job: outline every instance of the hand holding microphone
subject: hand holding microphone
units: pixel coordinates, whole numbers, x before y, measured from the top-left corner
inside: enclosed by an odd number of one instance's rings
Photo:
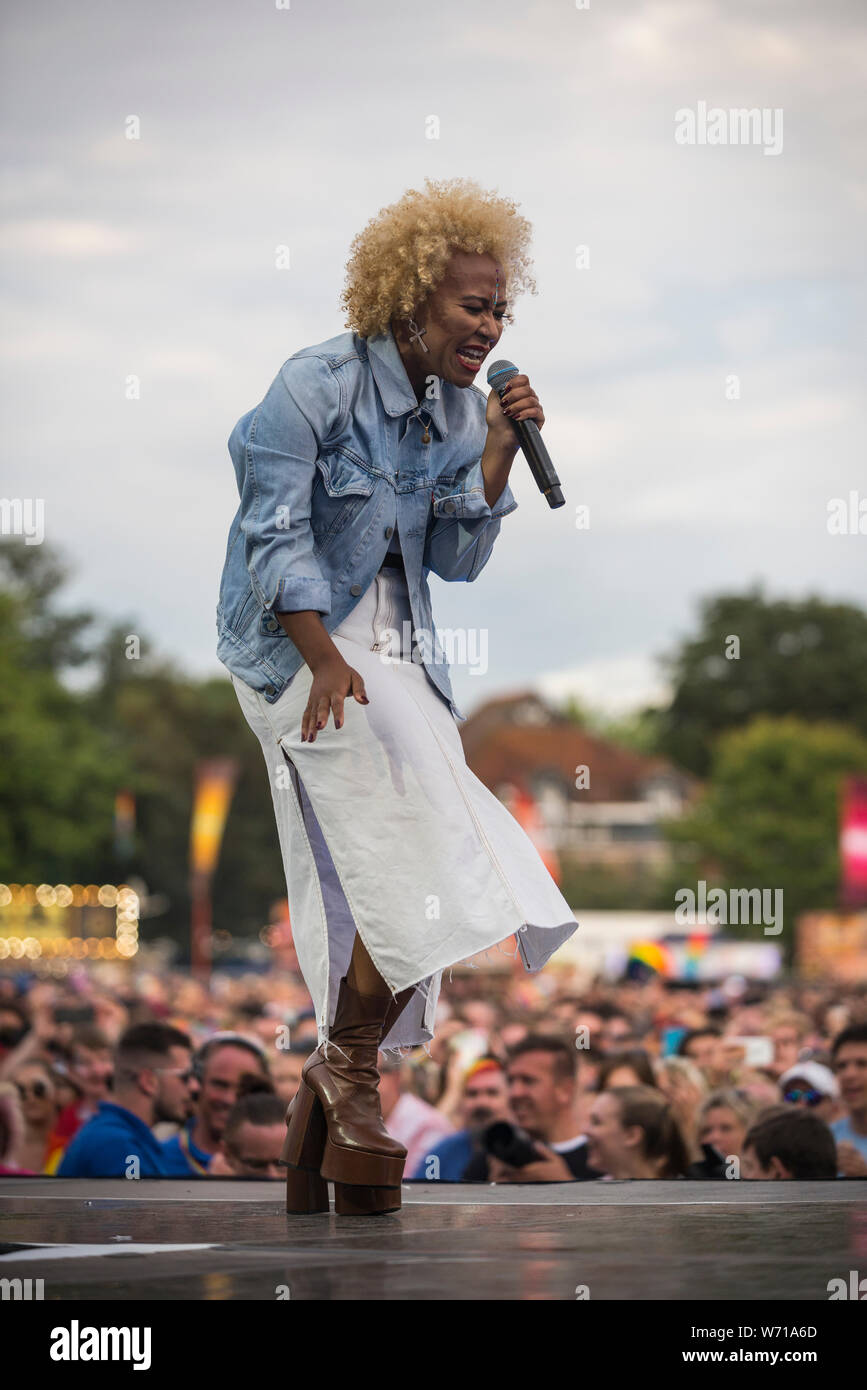
[[[526,375],[519,374],[514,364],[501,359],[490,366],[487,373],[488,385],[498,394],[503,414],[509,420],[536,482],[552,509],[564,505],[565,501],[556,472],[541,437],[537,420],[544,424],[544,415],[536,394],[530,386]]]

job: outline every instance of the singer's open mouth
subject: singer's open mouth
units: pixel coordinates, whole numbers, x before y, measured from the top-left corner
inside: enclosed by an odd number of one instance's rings
[[[456,350],[456,356],[461,366],[466,370],[474,374],[478,371],[486,354],[486,349],[475,345],[465,345]]]

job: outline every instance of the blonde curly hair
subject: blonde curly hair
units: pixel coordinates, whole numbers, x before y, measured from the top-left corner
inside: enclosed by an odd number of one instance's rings
[[[450,257],[454,251],[491,254],[504,269],[510,307],[517,295],[527,290],[537,293],[528,250],[532,232],[531,224],[517,212],[515,201],[483,189],[475,180],[458,178],[438,181],[426,177],[424,192],[411,188],[396,202],[380,210],[352,240],[340,305],[346,310],[346,326],[364,337],[387,331],[393,317],[410,317],[442,281]],[[507,323],[513,322],[511,306],[503,316]]]

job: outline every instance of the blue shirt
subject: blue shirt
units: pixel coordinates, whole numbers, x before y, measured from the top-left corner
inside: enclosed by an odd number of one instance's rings
[[[175,1175],[165,1156],[164,1147],[144,1121],[126,1108],[111,1102],[101,1102],[97,1114],[82,1127],[70,1143],[57,1171],[58,1177],[128,1177],[132,1157],[139,1159],[138,1176],[142,1178],[166,1177]]]
[[[432,398],[418,402],[391,331],[364,338],[350,331],[293,354],[282,366],[261,403],[238,421],[228,441],[241,502],[229,531],[217,607],[218,657],[231,673],[275,704],[304,660],[276,617],[277,612],[318,611],[329,634],[344,621],[373,581],[396,535],[402,552],[419,660],[458,721],[466,718],[454,703],[445,652],[434,625],[428,579],[431,572],[448,581],[475,581],[490,557],[503,517],[518,506],[507,484],[492,507],[485,500],[481,460],[487,437],[486,394],[474,386],[462,388],[432,375]]]
[[[469,1131],[463,1130],[442,1139],[417,1166],[410,1178],[453,1182],[460,1182],[473,1153],[472,1142]],[[439,1161],[439,1171],[436,1179],[430,1176],[431,1170],[430,1159],[435,1156]]]
[[[831,1123],[830,1128],[836,1143],[847,1142],[853,1144],[863,1158],[867,1159],[867,1135],[856,1133],[853,1128],[850,1117],[846,1116]]]
[[[187,1177],[192,1176],[199,1177],[203,1175],[191,1167],[180,1141],[180,1135],[175,1135],[163,1142],[164,1158],[170,1168],[172,1176]],[[203,1167],[208,1168],[212,1155],[204,1151],[192,1141],[192,1132],[195,1122],[192,1118],[184,1126],[186,1141],[193,1156]]]

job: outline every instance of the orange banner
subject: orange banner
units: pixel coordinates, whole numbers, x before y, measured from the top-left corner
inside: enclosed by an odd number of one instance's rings
[[[238,771],[237,761],[232,759],[214,759],[197,764],[191,830],[190,853],[190,866],[192,875],[210,877],[216,867],[228,812]]]

